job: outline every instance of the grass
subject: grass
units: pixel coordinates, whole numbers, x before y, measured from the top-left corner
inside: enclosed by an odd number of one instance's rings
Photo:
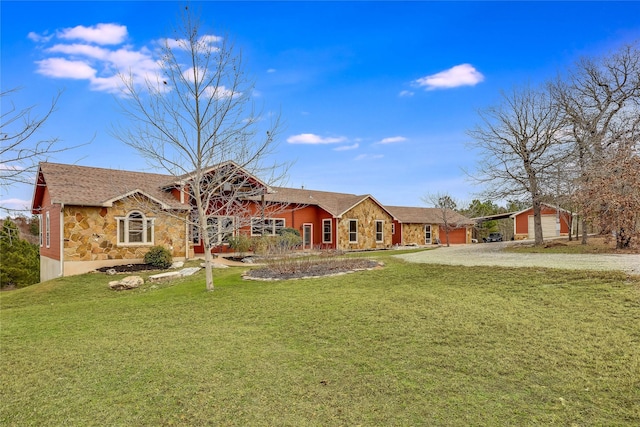
[[[203,273],[158,287],[147,285],[135,291],[115,292],[108,289],[109,276],[95,274],[59,279],[0,295],[1,345],[0,424],[9,426],[38,425],[162,426],[179,425],[272,426],[413,425],[640,425],[640,280],[622,274],[534,269],[474,268],[405,264],[388,254],[374,254],[386,268],[327,278],[273,282],[241,281],[241,268],[216,270],[216,291],[205,292]]]
[[[569,241],[567,238],[547,240],[544,245],[538,246],[531,244],[520,244],[506,248],[507,251],[523,253],[555,253],[578,254],[607,254],[612,253],[627,254],[640,253],[640,246],[631,247],[626,249],[616,249],[615,239],[598,236],[592,236],[587,239],[587,244],[583,245],[580,238]]]

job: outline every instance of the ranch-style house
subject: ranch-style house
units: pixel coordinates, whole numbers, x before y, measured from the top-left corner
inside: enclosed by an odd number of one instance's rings
[[[175,260],[189,259],[204,253],[204,245],[196,230],[188,225],[195,204],[185,180],[169,175],[44,162],[39,165],[32,203],[32,213],[41,216],[40,249],[41,281],[88,272],[101,267],[143,262],[144,255],[150,247],[160,245],[169,249]],[[238,201],[249,208],[244,212],[254,212],[249,222],[242,222],[232,217],[218,217],[216,224],[238,225],[228,234],[220,235],[214,243],[212,251],[218,253],[229,252],[228,237],[239,234],[256,235],[276,235],[281,228],[294,228],[300,232],[303,250],[320,248],[345,251],[381,249],[407,245],[423,246],[445,241],[442,210],[435,208],[384,206],[371,195],[360,195],[293,188],[269,187],[257,177],[251,176],[242,181],[253,188],[252,194],[261,194]],[[448,211],[449,243],[471,243],[473,221],[453,211]],[[229,167],[246,174],[244,170],[231,162],[208,169],[207,173],[215,173],[222,167]],[[265,206],[280,206],[273,216],[265,215]]]

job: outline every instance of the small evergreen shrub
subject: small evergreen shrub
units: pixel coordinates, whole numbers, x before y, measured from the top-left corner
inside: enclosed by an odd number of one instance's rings
[[[170,251],[164,247],[160,246],[154,246],[145,254],[144,259],[144,263],[160,269],[165,269],[171,266],[172,262],[172,256]]]
[[[247,252],[251,249],[252,245],[252,241],[250,237],[245,234],[239,234],[239,235],[229,238],[229,247],[235,251],[241,253]]]

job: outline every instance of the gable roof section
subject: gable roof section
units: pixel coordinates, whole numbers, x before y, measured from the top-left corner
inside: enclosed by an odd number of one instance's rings
[[[219,164],[203,169],[201,175],[203,176],[220,169],[229,167],[234,173],[238,173],[244,176],[248,182],[252,185],[264,188],[268,194],[274,191],[272,188],[254,175],[250,173],[243,167],[232,161],[226,161]],[[165,189],[180,187],[186,184],[197,177],[195,172],[191,172],[177,177],[172,177],[172,180],[167,182],[163,187]]]
[[[188,206],[175,199],[170,192],[163,190],[164,185],[172,178],[167,175],[142,172],[138,172],[42,162],[39,167],[36,186],[32,204],[32,211],[36,213],[41,204],[45,185],[49,192],[52,203],[61,203],[69,205],[90,206],[112,206],[113,202],[134,194],[142,194],[158,203],[165,209],[188,209]]]
[[[555,210],[560,211],[567,214],[571,214],[571,212],[562,208],[545,203],[541,203],[541,206],[547,207],[547,208]],[[510,217],[513,218],[533,209],[533,206],[531,206],[527,208],[517,212],[511,214]]]
[[[357,195],[353,194],[301,189],[278,187],[274,187],[274,192],[265,196],[265,201],[270,202],[318,206],[335,217],[339,218],[348,211],[365,200],[370,199],[379,206],[393,216],[389,210],[370,195]]]
[[[441,209],[437,208],[412,207],[394,206],[387,206],[387,209],[402,223],[427,224],[439,224],[443,223]],[[474,224],[474,221],[453,210],[448,210],[447,215],[451,223],[462,225],[470,225]]]

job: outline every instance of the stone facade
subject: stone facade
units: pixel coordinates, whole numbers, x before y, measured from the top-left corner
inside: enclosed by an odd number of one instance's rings
[[[380,249],[387,248],[392,246],[392,228],[393,218],[381,207],[371,199],[367,199],[344,214],[338,224],[338,235],[339,249],[344,250],[359,250]],[[358,221],[358,239],[357,243],[349,243],[349,220],[354,219]],[[375,227],[378,220],[384,221],[383,226],[383,242],[376,242],[376,238]]]
[[[97,207],[65,206],[63,214],[64,232],[63,236],[64,244],[64,261],[73,261],[141,260],[150,247],[157,245],[163,246],[171,250],[173,257],[184,257],[186,252],[186,229],[183,221],[159,210],[154,212],[140,208],[140,202],[133,199],[124,199],[113,203],[112,207]],[[123,217],[133,210],[141,211],[147,218],[154,218],[154,243],[147,245],[119,245],[117,239],[117,217]]]
[[[414,224],[409,223],[405,224],[402,224],[402,245],[417,245],[422,246],[427,244],[425,240],[425,224]],[[431,227],[431,244],[435,242],[438,238],[439,226],[434,224]]]

